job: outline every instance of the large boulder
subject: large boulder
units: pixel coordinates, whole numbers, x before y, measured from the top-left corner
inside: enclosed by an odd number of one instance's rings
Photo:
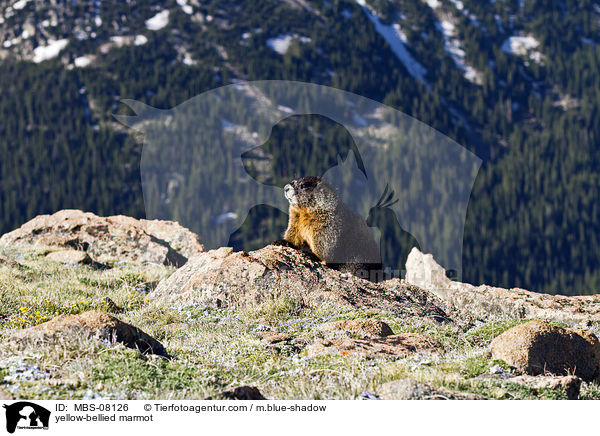
[[[9,340],[19,343],[32,344],[51,342],[69,341],[81,337],[92,337],[107,341],[116,341],[130,348],[138,349],[141,353],[150,353],[165,356],[169,356],[162,344],[138,328],[122,321],[104,312],[93,310],[75,315],[61,315],[49,321],[20,331],[11,336]]]
[[[446,271],[436,262],[431,254],[424,254],[414,247],[407,258],[406,267],[406,282],[430,291],[440,298],[464,313],[478,319],[485,320],[491,317],[532,318],[541,318],[553,320],[559,322],[575,322],[600,321],[600,294],[585,296],[569,296],[555,295],[533,292],[517,288],[509,289],[494,287],[486,285],[476,286],[470,284],[452,281],[446,275]]]
[[[196,235],[176,222],[166,221],[137,219],[125,216],[100,217],[92,213],[75,210],[62,210],[52,215],[40,215],[17,229],[0,237],[0,246],[36,246],[59,247],[79,250],[86,253],[93,261],[102,264],[126,261],[144,264],[153,263],[181,266],[191,257],[202,252],[203,248]],[[52,254],[56,258],[60,258],[61,254]]]
[[[518,325],[506,331],[494,339],[491,344],[492,359],[500,359],[522,372],[532,375],[549,373],[559,375],[573,374],[587,381],[600,379],[600,343],[594,334],[585,330],[564,328],[545,321],[534,320]]]
[[[283,246],[269,245],[259,250],[248,252],[236,252],[226,247],[202,253],[190,259],[184,266],[173,273],[169,278],[163,279],[151,294],[154,298],[174,304],[197,304],[215,307],[261,303],[280,297],[289,297],[307,306],[330,304],[346,308],[361,308],[387,311],[398,315],[430,317],[439,321],[448,320],[448,316],[440,306],[437,298],[428,292],[397,279],[378,284],[329,268],[298,250]]]

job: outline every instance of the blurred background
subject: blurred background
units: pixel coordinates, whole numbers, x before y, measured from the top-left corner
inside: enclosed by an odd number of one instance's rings
[[[462,281],[564,294],[597,293],[600,286],[600,207],[597,202],[600,185],[600,1],[491,0],[436,0],[280,1],[182,0],[164,1],[0,0],[0,234],[15,228],[37,215],[73,207],[103,215],[123,214],[139,217],[146,215],[139,169],[144,136],[120,124],[112,114],[134,115],[120,100],[133,99],[167,110],[203,92],[241,80],[296,80],[331,86],[382,102],[429,125],[483,159],[467,210],[462,257]],[[310,116],[290,118],[273,132],[273,141],[263,147],[278,165],[267,182],[278,185],[287,177],[290,155],[323,172],[335,158],[328,145],[352,149],[343,130],[329,120]],[[258,211],[255,219],[272,223],[259,231],[274,239],[286,221],[269,210]],[[257,226],[245,224],[230,240],[238,249],[251,246]],[[258,171],[252,163],[262,156],[246,155],[249,171]],[[372,220],[385,220],[385,212]]]

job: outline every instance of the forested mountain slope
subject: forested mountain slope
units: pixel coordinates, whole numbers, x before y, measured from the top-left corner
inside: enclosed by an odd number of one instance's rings
[[[299,0],[250,2],[226,0],[120,1],[0,0],[0,234],[13,229],[34,216],[64,208],[78,208],[104,215],[121,213],[139,217],[145,214],[139,172],[141,138],[114,120],[113,113],[128,113],[120,98],[138,99],[158,108],[171,108],[206,90],[241,80],[277,79],[296,80],[332,86],[384,102],[434,127],[484,159],[468,208],[463,251],[463,281],[563,293],[592,293],[600,288],[600,211],[597,204],[600,169],[600,52],[600,4],[592,1],[555,1],[395,0],[321,1]]]

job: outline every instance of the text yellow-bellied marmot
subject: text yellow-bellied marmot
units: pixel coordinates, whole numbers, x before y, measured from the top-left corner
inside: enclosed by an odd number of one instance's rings
[[[372,272],[381,270],[381,258],[379,249],[368,226],[362,218],[343,203],[333,188],[319,177],[305,177],[293,181],[284,187],[284,192],[289,204],[289,220],[284,239],[294,247],[310,251],[329,266],[368,279],[377,280]]]

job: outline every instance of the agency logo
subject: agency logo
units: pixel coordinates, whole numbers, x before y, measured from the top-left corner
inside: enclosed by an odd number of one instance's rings
[[[29,430],[40,429],[48,429],[51,412],[43,407],[31,402],[22,401],[7,405],[2,405],[6,410],[6,428],[9,433],[14,433],[16,429],[25,429]]]

